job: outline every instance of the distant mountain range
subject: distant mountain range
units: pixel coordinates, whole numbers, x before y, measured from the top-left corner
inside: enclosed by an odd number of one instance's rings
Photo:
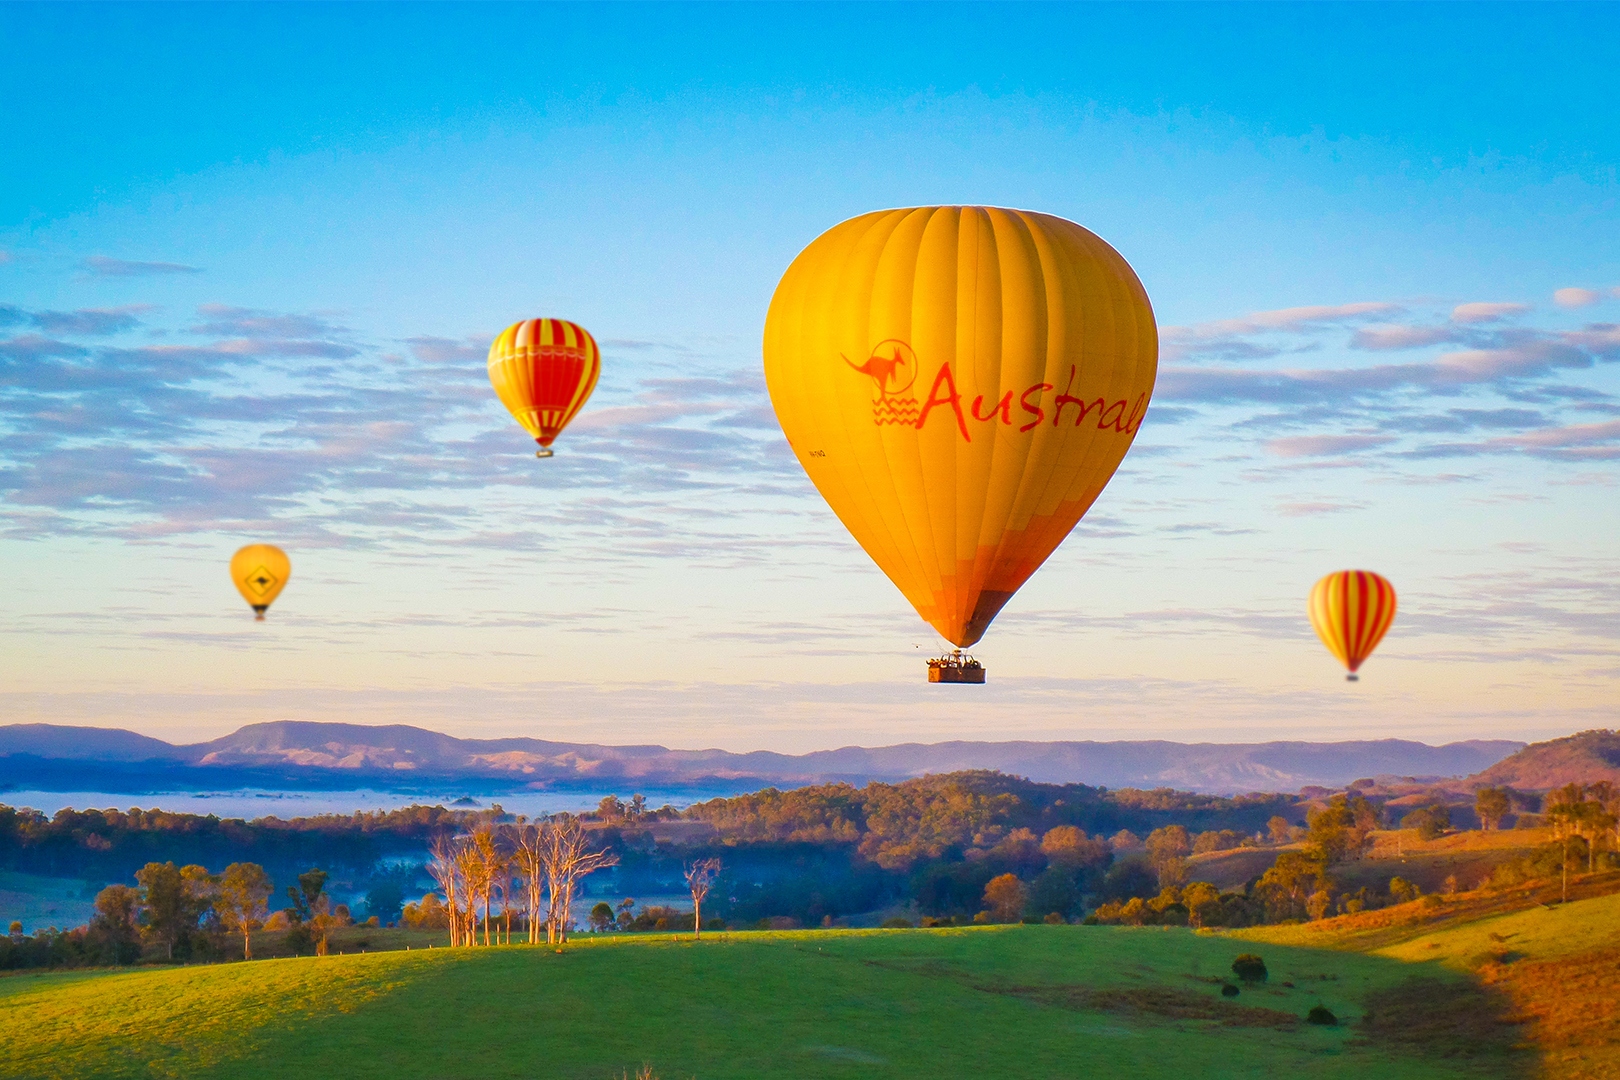
[[[451,783],[484,792],[614,785],[672,788],[722,785],[735,790],[841,781],[858,784],[968,769],[992,769],[1053,783],[1078,782],[1109,787],[1169,787],[1200,792],[1295,791],[1305,786],[1342,787],[1355,779],[1388,776],[1438,779],[1471,776],[1526,748],[1523,742],[1477,739],[1437,746],[1402,740],[1222,744],[1157,741],[1081,742],[956,742],[844,748],[798,755],[568,743],[526,738],[461,739],[415,727],[284,721],[250,725],[210,742],[179,746],[124,730],[35,724],[0,726],[0,788],[124,792],[262,787],[333,789],[366,787],[401,791],[434,790]]]

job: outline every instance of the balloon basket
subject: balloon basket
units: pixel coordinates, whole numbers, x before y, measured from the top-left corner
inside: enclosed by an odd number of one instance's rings
[[[928,682],[934,683],[985,684],[986,670],[977,660],[957,649],[948,655],[928,660]]]
[[[542,448],[537,451],[535,457],[542,459],[554,457],[554,451],[548,448]]]
[[[1359,676],[1354,673],[1346,674],[1346,682],[1359,682]]]

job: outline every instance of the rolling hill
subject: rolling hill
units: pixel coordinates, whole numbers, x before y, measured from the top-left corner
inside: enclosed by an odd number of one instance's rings
[[[1529,745],[1468,779],[1469,786],[1488,785],[1503,785],[1526,791],[1545,791],[1573,782],[1589,784],[1604,780],[1620,786],[1620,732],[1596,729],[1567,737]]]
[[[208,788],[233,784],[405,786],[428,779],[480,780],[490,790],[625,780],[653,786],[727,781],[742,786],[794,786],[835,781],[862,783],[969,769],[993,769],[1051,783],[1085,783],[1110,787],[1170,787],[1201,792],[1290,791],[1309,785],[1340,787],[1355,779],[1382,775],[1459,777],[1480,771],[1524,746],[1505,740],[1472,740],[1437,747],[1401,739],[1326,743],[1184,744],[1165,741],[1075,742],[955,742],[843,748],[798,755],[557,742],[533,738],[463,739],[411,726],[278,721],[247,726],[210,742],[178,746],[122,730],[42,725],[0,726],[0,785],[58,790],[101,789],[122,792],[142,783]]]

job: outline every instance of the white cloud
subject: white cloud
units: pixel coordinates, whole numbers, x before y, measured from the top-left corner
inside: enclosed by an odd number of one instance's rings
[[[1556,290],[1553,295],[1554,302],[1559,306],[1565,308],[1576,308],[1589,306],[1598,302],[1602,297],[1600,293],[1594,290],[1583,288],[1572,287]]]
[[[1457,305],[1451,312],[1452,322],[1469,324],[1493,322],[1528,312],[1531,308],[1528,304],[1509,302],[1471,302]]]
[[[1394,442],[1395,436],[1379,435],[1313,435],[1278,438],[1266,441],[1266,449],[1276,456],[1288,458],[1338,456],[1358,450],[1368,449]]]
[[[1373,351],[1414,349],[1456,340],[1457,332],[1450,327],[1440,326],[1423,327],[1419,326],[1381,325],[1359,328],[1353,336],[1350,344],[1354,348]]]
[[[202,273],[201,268],[176,263],[162,262],[130,261],[98,255],[85,258],[83,265],[92,273],[100,276],[129,277]]]
[[[1569,425],[1539,430],[1492,440],[1494,444],[1517,446],[1527,448],[1565,448],[1592,445],[1620,441],[1620,420],[1589,424]]]
[[[1358,302],[1349,304],[1305,306],[1258,312],[1237,318],[1200,324],[1190,327],[1166,327],[1164,335],[1185,338],[1205,338],[1266,331],[1296,331],[1315,325],[1359,320],[1371,316],[1395,314],[1401,311],[1400,306],[1386,302]]]

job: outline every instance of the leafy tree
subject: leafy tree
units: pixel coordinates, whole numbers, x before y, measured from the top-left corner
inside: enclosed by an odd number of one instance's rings
[[[1219,890],[1212,884],[1205,882],[1193,882],[1183,887],[1181,901],[1188,911],[1188,924],[1196,928],[1218,925],[1222,912]]]
[[[1171,825],[1154,830],[1149,835],[1145,843],[1148,859],[1156,871],[1172,860],[1184,858],[1191,852],[1191,840],[1187,829],[1180,825]]]
[[[589,922],[592,929],[597,932],[604,932],[613,929],[616,924],[614,907],[604,900],[594,905],[589,914]]]
[[[1405,903],[1415,900],[1421,896],[1421,890],[1415,885],[1403,878],[1397,876],[1391,878],[1388,886],[1388,890],[1392,900],[1396,903]]]
[[[1080,905],[1082,898],[1081,890],[1077,887],[1075,873],[1062,866],[1054,865],[1041,873],[1029,884],[1027,907],[1031,912],[1057,914],[1061,917],[1071,915]]]
[[[380,924],[386,925],[399,921],[405,897],[404,888],[400,881],[392,879],[386,879],[373,883],[366,894],[364,902],[367,915],[378,919]]]
[[[400,921],[406,928],[418,930],[447,929],[449,924],[449,915],[447,907],[436,893],[426,893],[417,903],[405,904],[402,910]]]
[[[1193,840],[1193,852],[1197,854],[1229,850],[1242,846],[1246,838],[1235,830],[1224,829],[1220,830],[1210,830],[1199,833]]]
[[[268,913],[268,899],[273,890],[271,882],[263,867],[255,863],[230,863],[220,877],[213,905],[221,923],[228,929],[243,934],[243,960],[251,960],[251,932],[261,927]]]
[[[295,915],[298,922],[307,922],[315,915],[316,907],[324,893],[324,886],[330,875],[324,870],[313,868],[297,877],[297,885],[288,887],[286,892],[293,905],[290,911]]]
[[[1373,831],[1377,828],[1379,815],[1375,807],[1359,794],[1334,796],[1324,808],[1308,813],[1309,840],[1318,860],[1327,866],[1361,858],[1371,847]]]
[[[1105,875],[1100,892],[1105,899],[1126,900],[1133,897],[1145,898],[1154,895],[1159,888],[1157,874],[1143,857],[1137,856],[1116,862]]]
[[[1292,827],[1286,819],[1280,816],[1273,816],[1268,820],[1267,827],[1270,840],[1274,844],[1281,845],[1290,842],[1292,835]]]
[[[1137,835],[1128,829],[1121,829],[1108,839],[1115,852],[1134,850],[1141,846],[1141,840]]]
[[[984,888],[984,905],[994,919],[1001,922],[1014,922],[1022,916],[1027,900],[1027,891],[1023,883],[1016,875],[1009,873],[992,878]]]
[[[165,958],[173,960],[177,947],[184,953],[189,951],[190,938],[203,914],[212,904],[206,888],[210,876],[201,866],[176,867],[173,862],[159,863],[151,862],[134,875],[141,889],[141,920],[148,933],[165,948]]]
[[[293,907],[286,909],[290,924],[286,944],[299,954],[313,942],[318,955],[324,955],[327,947],[327,931],[328,900],[324,893],[324,886],[329,877],[328,871],[314,868],[297,876],[297,886],[289,886],[286,891]]]
[[[1449,808],[1438,802],[1425,807],[1415,809],[1402,817],[1400,823],[1402,828],[1416,829],[1421,840],[1430,841],[1440,838],[1451,825]]]
[[[1483,830],[1488,831],[1499,828],[1501,821],[1511,811],[1511,796],[1508,788],[1486,786],[1479,789],[1476,793],[1475,809]]]
[[[104,948],[115,965],[135,961],[139,956],[139,917],[140,894],[137,890],[123,885],[111,885],[100,891],[95,900],[95,913],[89,926],[87,937]],[[21,929],[20,924],[13,924],[19,934]]]
[[[1306,915],[1309,898],[1321,889],[1321,884],[1325,877],[1325,867],[1311,852],[1285,851],[1278,858],[1276,862],[1256,883],[1255,892],[1264,905],[1270,918],[1275,922]]]

